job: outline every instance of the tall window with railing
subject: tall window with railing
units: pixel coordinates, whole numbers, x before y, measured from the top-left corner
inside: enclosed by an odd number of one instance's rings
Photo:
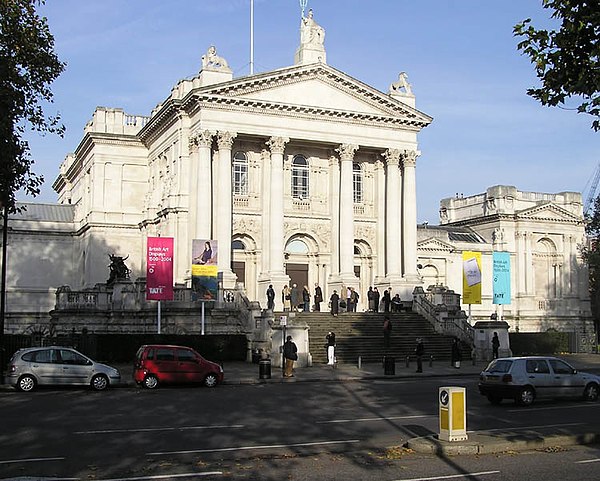
[[[232,175],[233,183],[233,195],[248,195],[248,160],[247,155],[243,152],[237,152],[234,154],[232,166],[233,171]]]
[[[308,199],[309,195],[309,168],[307,159],[302,155],[295,155],[292,161],[292,197],[301,200]]]
[[[353,163],[353,196],[355,204],[359,204],[363,202],[363,177],[361,165],[358,163]]]

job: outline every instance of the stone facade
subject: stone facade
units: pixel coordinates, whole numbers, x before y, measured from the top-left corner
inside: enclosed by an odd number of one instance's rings
[[[156,235],[175,238],[174,283],[190,286],[192,239],[214,239],[219,245],[218,268],[222,289],[242,288],[247,298],[265,305],[268,284],[274,285],[276,310],[282,310],[282,286],[292,283],[322,287],[326,304],[331,292],[353,285],[362,296],[359,309],[365,309],[367,287],[376,286],[410,300],[414,287],[441,283],[460,293],[462,275],[460,257],[462,250],[481,250],[488,265],[493,249],[509,250],[514,258],[515,303],[503,312],[515,330],[536,330],[573,324],[589,318],[585,271],[576,248],[584,240],[580,194],[537,194],[520,192],[511,187],[493,187],[481,196],[442,200],[440,227],[421,226],[417,232],[416,175],[419,154],[417,136],[433,119],[415,108],[415,97],[403,71],[385,94],[326,64],[323,29],[310,16],[302,19],[301,40],[293,66],[235,79],[224,58],[211,46],[202,58],[202,68],[194,78],[181,80],[148,116],[132,116],[117,108],[97,107],[75,152],[66,156],[54,185],[60,205],[29,204],[28,210],[9,219],[8,333],[47,322],[61,285],[80,292],[106,282],[110,255],[127,256],[132,280],[145,277],[146,238]],[[484,281],[484,303],[473,312],[480,317],[490,316],[491,285]],[[550,272],[558,276],[550,287]]]

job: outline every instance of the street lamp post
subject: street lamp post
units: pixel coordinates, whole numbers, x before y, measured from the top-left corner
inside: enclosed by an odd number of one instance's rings
[[[4,337],[5,313],[6,289],[6,282],[7,246],[8,216],[8,207],[6,203],[2,203],[3,220],[2,239],[2,263],[0,285],[0,384],[4,384],[5,349]]]

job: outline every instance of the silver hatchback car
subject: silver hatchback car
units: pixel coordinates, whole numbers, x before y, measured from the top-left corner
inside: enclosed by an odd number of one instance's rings
[[[19,390],[28,392],[32,390],[38,385],[88,385],[97,391],[102,391],[112,384],[120,382],[121,376],[117,369],[94,361],[72,348],[56,346],[21,349],[14,354],[8,364],[7,382]]]
[[[480,375],[479,390],[493,404],[498,404],[504,399],[513,399],[518,403],[524,405],[531,405],[536,398],[546,397],[550,398],[569,397],[578,397],[590,401],[597,401],[600,390],[600,377],[589,373],[579,372],[565,361],[555,357],[533,356],[501,358],[492,361]]]

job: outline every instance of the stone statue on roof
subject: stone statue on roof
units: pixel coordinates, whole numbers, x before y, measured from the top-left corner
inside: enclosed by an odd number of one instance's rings
[[[221,56],[217,55],[217,51],[215,46],[210,46],[207,51],[206,54],[201,57],[202,63],[202,68],[225,69],[229,68],[227,61]]]
[[[390,94],[397,93],[403,93],[408,95],[412,95],[412,90],[411,85],[408,81],[408,77],[407,73],[403,71],[398,75],[398,80],[390,85],[389,92]]]
[[[306,17],[302,17],[301,28],[301,45],[311,44],[318,45],[324,45],[325,34],[325,30],[321,26],[317,24],[314,18],[312,9],[309,9],[308,13]]]

